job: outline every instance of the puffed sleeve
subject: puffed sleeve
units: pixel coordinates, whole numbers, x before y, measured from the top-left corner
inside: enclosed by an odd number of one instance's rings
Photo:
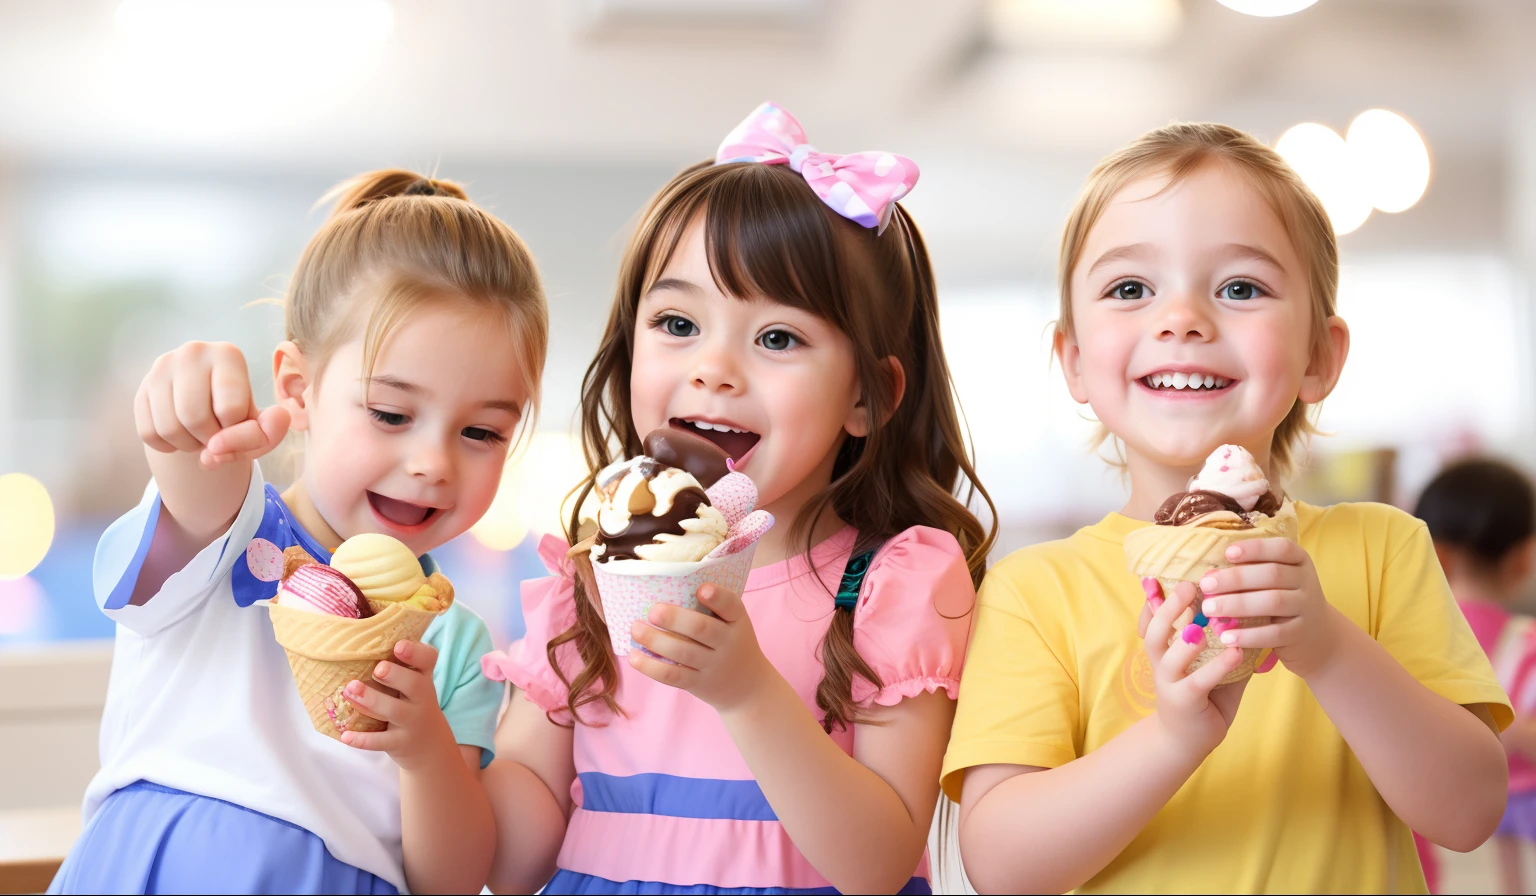
[[[521,599],[526,628],[525,636],[504,651],[492,651],[481,658],[481,670],[491,680],[509,682],[524,692],[526,697],[546,712],[561,712],[566,705],[568,689],[550,665],[547,648],[550,641],[573,626],[576,620],[575,607],[574,566],[566,556],[568,544],[556,536],[544,536],[537,550],[550,573],[549,577],[525,581],[521,585]],[[582,665],[574,643],[568,642],[558,648],[557,657],[568,680],[574,680]]]
[[[953,535],[934,528],[914,527],[893,538],[877,552],[864,579],[854,618],[854,647],[882,680],[879,689],[861,677],[855,677],[852,697],[857,704],[894,705],[907,698],[943,689],[952,700],[957,697],[962,667],[973,620],[976,595],[963,552]]]
[[[159,591],[141,606],[129,602],[151,547],[161,511],[161,498],[155,483],[151,480],[139,505],[112,524],[98,542],[93,565],[93,588],[98,605],[111,620],[140,635],[150,637],[194,613],[231,573],[244,550],[230,550],[231,546],[244,546],[255,534],[264,516],[265,497],[264,482],[258,465],[253,463],[247,493],[229,530],[203,548],[182,569],[165,579]]]

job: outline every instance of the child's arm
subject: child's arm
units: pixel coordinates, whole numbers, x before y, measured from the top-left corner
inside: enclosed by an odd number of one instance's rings
[[[1145,648],[1151,658],[1158,708],[1098,749],[1052,770],[1000,764],[967,769],[963,785],[960,818],[960,845],[968,877],[979,892],[1065,892],[1080,886],[1109,864],[1166,804],[1224,737],[1237,709],[1245,684],[1217,688],[1218,682],[1241,663],[1242,651],[1229,650],[1190,675],[1184,671],[1202,646],[1181,640],[1168,647],[1175,621],[1195,599],[1194,587],[1182,584],[1168,600],[1156,599],[1144,632]]]
[[[480,749],[458,744],[439,703],[432,675],[439,652],[429,644],[401,640],[394,650],[400,664],[384,661],[374,669],[374,679],[399,692],[395,697],[356,681],[347,684],[345,697],[370,717],[389,722],[389,728],[381,732],[345,732],[342,741],[359,749],[387,751],[400,768],[403,860],[407,882],[412,892],[479,892],[487,879],[495,843],[495,824],[487,797],[480,783]]]
[[[1206,616],[1271,616],[1275,621],[1265,626],[1228,629],[1223,642],[1248,647],[1272,647],[1287,669],[1303,678],[1390,808],[1410,827],[1435,843],[1459,851],[1470,851],[1491,836],[1500,821],[1507,796],[1507,760],[1487,707],[1464,708],[1426,688],[1370,636],[1327,602],[1309,554],[1287,539],[1263,539],[1231,546],[1226,555],[1236,566],[1211,572],[1201,583]]]
[[[1501,738],[1507,754],[1517,756],[1529,761],[1536,762],[1536,718],[1528,716],[1517,716],[1513,723],[1502,733]]]
[[[239,349],[226,343],[190,342],[156,360],[135,397],[135,420],[162,503],[155,531],[129,603],[140,606],[159,592],[166,579],[185,566],[201,550],[229,528],[238,513],[250,483],[252,461],[280,443],[289,426],[289,412],[276,406],[258,414],[244,358]],[[210,444],[224,453],[212,454]]]
[[[631,635],[643,646],[682,665],[669,665],[635,650],[629,654],[630,664],[661,683],[687,690],[715,708],[784,829],[812,866],[842,892],[890,893],[905,885],[920,861],[939,793],[938,775],[954,710],[953,701],[938,693],[909,698],[891,707],[873,706],[857,729],[854,756],[847,755],[826,733],[782,675],[763,657],[740,596],[708,583],[698,589],[698,599],[715,613],[714,617],[657,602],[646,624],[636,622]]]
[[[543,710],[514,688],[508,708],[497,734],[497,758],[482,772],[482,781],[490,800],[497,826],[497,841],[489,881],[490,890],[497,893],[534,893],[553,876],[571,810],[571,787],[576,776],[573,759],[573,729],[551,722]]]

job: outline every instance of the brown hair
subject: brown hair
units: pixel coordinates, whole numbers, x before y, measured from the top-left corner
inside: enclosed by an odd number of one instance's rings
[[[1331,352],[1326,321],[1335,314],[1339,272],[1337,241],[1333,227],[1320,201],[1279,154],[1247,133],[1225,125],[1205,123],[1175,123],[1149,132],[1101,160],[1090,174],[1064,229],[1058,270],[1061,307],[1055,333],[1068,336],[1073,332],[1070,281],[1089,233],[1113,197],[1130,182],[1151,175],[1166,175],[1169,188],[1206,164],[1224,163],[1249,181],[1278,216],[1292,244],[1307,267],[1308,290],[1312,300],[1310,357],[1326,359]],[[1289,471],[1297,445],[1316,432],[1309,405],[1297,399],[1272,436],[1270,456],[1277,475]],[[1111,435],[1101,429],[1099,441]]]
[[[336,348],[357,332],[359,315],[366,308],[363,376],[370,374],[379,351],[394,329],[414,310],[431,301],[450,299],[502,314],[516,348],[516,358],[535,411],[548,339],[547,307],[535,264],[523,241],[506,224],[470,201],[460,185],[402,170],[379,170],[353,177],[330,190],[320,202],[336,200],[331,215],[308,244],[292,277],[284,304],[286,334],[311,360],[317,377]],[[528,432],[531,414],[525,414],[522,431]],[[369,303],[350,301],[366,292]]]
[[[584,447],[590,470],[600,470],[616,458],[641,454],[643,433],[636,433],[628,401],[637,305],[661,274],[691,222],[702,219],[711,272],[722,291],[737,298],[763,297],[819,315],[850,337],[871,429],[866,437],[845,439],[835,461],[830,485],[811,500],[791,530],[808,555],[817,521],[829,510],[859,530],[854,555],[873,549],[911,526],[928,525],[953,534],[965,552],[974,582],[979,583],[997,526],[985,527],[966,506],[976,496],[993,508],[972,467],[941,341],[935,284],[924,244],[911,217],[898,205],[884,233],[856,225],[832,212],[788,166],[704,162],[682,171],[653,198],[625,252],[613,307],[600,348],[583,381],[581,418]],[[586,575],[578,575],[575,626],[549,642],[548,657],[568,687],[567,709],[576,720],[580,707],[597,701],[620,713],[614,693],[618,677],[605,626],[591,598]],[[855,675],[881,686],[878,676],[853,647],[851,610],[837,609],[820,648],[825,675],[816,692],[825,730],[854,723],[858,709],[850,697]],[[555,649],[573,642],[584,664],[575,678],[566,680]],[[899,403],[884,359],[894,356],[905,369],[907,388]],[[572,513],[569,534],[574,538],[579,518]],[[589,480],[581,489],[583,499],[593,486]]]

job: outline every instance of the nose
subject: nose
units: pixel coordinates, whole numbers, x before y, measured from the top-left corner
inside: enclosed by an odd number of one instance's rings
[[[404,464],[406,473],[415,480],[432,485],[447,483],[451,478],[453,470],[453,460],[452,453],[439,438],[423,436],[412,440]]]
[[[746,384],[739,363],[739,350],[724,339],[713,338],[702,340],[694,358],[690,378],[692,385],[707,392],[728,395],[740,394]]]
[[[1156,318],[1156,324],[1159,330],[1158,337],[1159,341],[1188,342],[1205,342],[1214,337],[1216,329],[1214,320],[1210,313],[1210,304],[1201,297],[1187,290],[1172,290],[1165,292],[1159,303],[1159,312]]]

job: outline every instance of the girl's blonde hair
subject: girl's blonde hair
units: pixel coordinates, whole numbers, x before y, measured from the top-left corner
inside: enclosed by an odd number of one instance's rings
[[[1055,329],[1059,337],[1073,334],[1070,282],[1088,235],[1113,197],[1131,181],[1157,174],[1168,177],[1167,190],[1206,164],[1223,163],[1248,180],[1278,216],[1294,248],[1305,265],[1312,310],[1310,357],[1325,360],[1331,353],[1327,322],[1336,312],[1339,267],[1336,235],[1322,204],[1291,167],[1273,149],[1244,132],[1225,125],[1206,123],[1174,123],[1147,133],[1100,161],[1093,169],[1069,217],[1063,235],[1058,269],[1060,307]],[[1297,446],[1316,431],[1309,406],[1298,399],[1274,432],[1270,452],[1275,474],[1289,472]],[[1101,429],[1100,442],[1111,434]]]
[[[413,311],[430,302],[447,299],[501,314],[517,349],[514,354],[535,412],[548,340],[548,312],[537,270],[527,247],[510,227],[470,201],[460,185],[402,170],[380,170],[359,175],[330,190],[321,201],[336,200],[332,214],[307,245],[291,281],[284,304],[286,336],[306,354],[316,379],[335,350],[357,332],[360,315],[365,307],[363,377],[370,376],[379,351],[396,327]],[[524,413],[524,433],[535,415]],[[351,301],[366,293],[367,303]]]

